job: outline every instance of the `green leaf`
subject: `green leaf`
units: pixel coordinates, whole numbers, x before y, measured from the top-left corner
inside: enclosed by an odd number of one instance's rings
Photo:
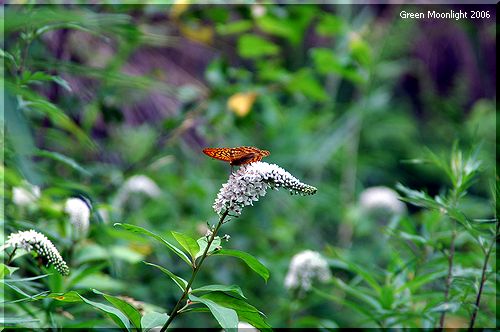
[[[37,319],[30,318],[26,318],[23,316],[15,316],[11,317],[2,315],[2,317],[0,317],[0,323],[2,327],[11,325],[29,323],[38,322],[41,320]]]
[[[144,261],[144,263],[148,265],[153,266],[159,269],[164,273],[170,277],[179,287],[182,291],[185,291],[186,288],[188,283],[187,281],[180,277],[179,277],[171,272],[165,268],[161,266],[151,263]]]
[[[358,274],[367,284],[371,286],[373,290],[380,294],[382,290],[382,288],[377,281],[372,275],[372,273],[371,273],[365,269],[351,262],[348,263],[348,268],[352,271]]]
[[[140,328],[141,326],[141,315],[137,309],[133,306],[125,301],[117,297],[107,294],[101,292],[93,288],[94,293],[104,296],[108,302],[110,302],[114,307],[118,309],[127,316],[129,320],[133,323],[135,327]]]
[[[247,31],[251,29],[253,25],[252,21],[248,20],[237,20],[239,21],[235,21],[224,24],[219,24],[216,26],[216,30],[218,34],[224,36],[234,34],[239,34]]]
[[[195,259],[196,259],[201,256],[202,256],[208,244],[208,239],[207,241],[206,237],[202,237],[197,240],[200,249],[199,250],[195,257]],[[206,254],[210,254],[219,249],[221,242],[221,240],[219,236],[215,237],[211,244],[209,249]]]
[[[211,312],[222,328],[227,329],[231,331],[236,331],[238,324],[238,317],[236,311],[232,309],[226,308],[216,303],[209,299],[205,298],[199,298],[191,294],[189,296],[190,300],[195,302],[199,302],[207,306]]]
[[[141,328],[145,330],[145,332],[152,328],[157,327],[163,326],[165,324],[169,317],[166,313],[150,312],[148,312],[142,317],[141,322]]]
[[[12,63],[17,69],[18,65],[13,55],[8,52],[3,50],[4,49],[0,49],[0,57],[5,58],[12,62]]]
[[[244,300],[225,293],[216,291],[204,295],[200,298],[210,300],[226,308],[232,309],[236,311],[240,321],[244,321],[259,329],[271,329],[271,326],[265,322],[264,316],[260,311],[250,304]]]
[[[173,231],[171,233],[178,243],[190,254],[194,261],[196,254],[200,251],[200,247],[196,241],[192,238],[182,233]]]
[[[378,312],[382,309],[381,305],[373,295],[368,291],[360,287],[353,287],[347,284],[339,278],[332,278],[332,280],[336,285],[338,287],[344,290],[348,293],[364,302],[372,307],[371,311]]]
[[[65,89],[69,92],[73,92],[72,91],[71,87],[68,82],[59,76],[52,76],[51,78],[55,83],[59,85]]]
[[[352,57],[358,61],[361,65],[366,66],[370,65],[372,61],[372,50],[368,43],[363,40],[360,36],[356,34],[352,34],[349,42],[349,46],[351,53]]]
[[[90,305],[99,310],[103,311],[113,319],[113,320],[117,325],[130,331],[130,323],[127,317],[119,310],[113,307],[97,302],[89,300],[84,297],[80,295],[78,296],[86,303]]]
[[[243,298],[246,298],[243,293],[241,289],[238,285],[218,285],[214,284],[216,285],[209,285],[197,288],[192,290],[191,293],[208,292],[218,291],[225,292],[233,293]]]
[[[394,291],[392,285],[386,285],[382,287],[380,297],[380,301],[383,308],[389,310],[391,309],[394,301]]]
[[[447,271],[439,271],[437,272],[420,275],[411,280],[407,282],[396,290],[396,292],[400,292],[406,288],[413,292],[417,291],[419,289],[424,285],[437,279],[439,279],[447,275]]]
[[[296,28],[296,26],[288,20],[285,20],[282,18],[273,17],[268,15],[264,15],[257,19],[256,23],[261,30],[271,35],[282,37],[288,39],[291,43],[295,45],[299,43],[302,35],[301,30]]]
[[[399,183],[396,186],[397,189],[405,194],[406,197],[400,198],[414,205],[427,208],[434,209],[440,209],[441,205],[424,192],[420,191],[413,190]]]
[[[26,99],[24,106],[37,111],[45,115],[57,126],[72,134],[82,143],[89,148],[94,149],[95,145],[93,142],[81,128],[57,106],[39,95],[28,89],[19,89],[14,87],[15,91]]]
[[[345,23],[339,16],[328,14],[324,14],[321,18],[316,27],[316,31],[319,35],[328,36],[334,36],[340,33],[344,30]]]
[[[363,83],[365,79],[358,71],[356,68],[349,64],[349,59],[340,59],[331,49],[321,48],[313,48],[310,53],[315,67],[317,71],[321,74],[337,74],[344,78],[349,80],[355,83]]]
[[[91,176],[92,174],[81,166],[74,160],[60,153],[46,150],[37,149],[35,152],[35,155],[52,159],[56,161],[58,161],[65,164],[70,167],[86,176]]]
[[[253,270],[257,273],[267,282],[270,274],[268,269],[254,257],[248,253],[236,250],[226,249],[222,249],[215,254],[230,256],[238,258],[242,260]]]
[[[13,283],[30,281],[40,279],[49,276],[49,274],[42,274],[44,275],[40,275],[32,277],[20,278],[12,279],[8,279],[0,280],[0,282],[9,283],[7,284]]]
[[[345,296],[340,296],[334,295],[330,293],[326,293],[313,288],[312,290],[315,294],[327,299],[335,302],[342,306],[348,307],[374,321],[374,322],[378,322],[378,318],[377,311],[367,309],[360,305],[360,304],[345,298]]]
[[[15,267],[11,267],[2,263],[0,263],[0,279],[4,279],[5,276],[9,276],[13,273],[20,268]]]
[[[306,97],[319,101],[325,101],[328,97],[325,91],[323,86],[319,83],[317,79],[309,68],[305,68],[293,73],[287,87],[291,92],[297,92],[302,94]]]
[[[278,46],[260,37],[253,35],[249,34],[245,34],[240,37],[238,41],[238,53],[244,58],[258,58],[266,56],[278,54],[279,50]]]
[[[114,226],[118,226],[123,228],[129,231],[145,235],[153,238],[157,240],[165,245],[183,260],[190,266],[192,266],[192,263],[187,255],[181,250],[164,239],[160,236],[152,232],[141,227],[129,224],[115,223]]]
[[[408,233],[401,231],[397,232],[394,232],[393,236],[397,237],[417,243],[425,244],[429,242],[427,239],[421,236]]]

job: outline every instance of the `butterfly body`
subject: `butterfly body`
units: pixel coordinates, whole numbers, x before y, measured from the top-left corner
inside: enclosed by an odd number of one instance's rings
[[[207,148],[203,150],[204,153],[212,158],[228,162],[232,166],[237,166],[247,164],[258,161],[262,160],[262,158],[270,155],[270,152],[266,150],[261,150],[255,147],[243,146],[244,147],[226,148]]]

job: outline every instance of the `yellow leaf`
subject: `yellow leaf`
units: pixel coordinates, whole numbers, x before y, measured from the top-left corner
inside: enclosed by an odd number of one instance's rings
[[[145,256],[147,256],[152,253],[152,249],[151,245],[147,244],[132,243],[128,245],[131,249],[132,250],[136,252]]]
[[[200,43],[205,44],[212,44],[213,40],[214,32],[213,28],[209,26],[189,26],[180,24],[179,28],[182,35],[183,35],[187,38]]]
[[[229,98],[227,103],[227,107],[239,117],[243,117],[247,115],[250,111],[257,97],[257,93],[253,92],[247,92],[245,93],[237,93],[233,95]]]
[[[182,15],[188,9],[190,5],[190,1],[186,0],[177,0],[172,6],[170,10],[170,16],[174,19],[176,19]]]

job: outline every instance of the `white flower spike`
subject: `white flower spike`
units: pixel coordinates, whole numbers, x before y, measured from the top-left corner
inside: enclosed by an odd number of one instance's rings
[[[253,205],[253,201],[258,201],[260,196],[264,196],[267,189],[283,187],[289,190],[291,194],[311,195],[317,192],[317,188],[303,183],[282,168],[274,164],[269,164],[265,162],[255,162],[240,167],[239,170],[231,174],[228,182],[223,185],[218,194],[213,206],[215,212],[221,215],[227,211],[236,215],[240,215],[244,206]]]
[[[6,242],[2,247],[4,249],[8,247],[19,248],[36,252],[48,264],[46,265],[52,264],[61,275],[69,275],[69,268],[52,242],[44,235],[33,230],[28,230],[10,234]]]

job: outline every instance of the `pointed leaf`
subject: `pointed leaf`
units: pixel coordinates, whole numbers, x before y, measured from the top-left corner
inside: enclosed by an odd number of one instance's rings
[[[144,261],[144,263],[148,265],[153,266],[159,269],[164,273],[170,277],[179,287],[183,292],[186,289],[188,282],[182,278],[174,274],[165,268],[161,266],[151,263]]]
[[[223,307],[209,299],[199,298],[191,294],[189,296],[190,300],[195,302],[199,302],[207,306],[211,312],[222,328],[227,329],[231,331],[236,331],[238,324],[238,317],[235,310]]]
[[[271,326],[265,322],[263,314],[257,309],[253,306],[242,299],[222,292],[217,291],[206,294],[201,297],[203,299],[210,300],[226,308],[232,309],[236,311],[240,321],[244,321],[259,329],[271,329]]]
[[[5,276],[9,275],[9,276],[19,268],[15,267],[11,267],[6,265],[2,263],[0,263],[0,279],[4,279]]]
[[[171,233],[176,240],[191,256],[194,260],[195,255],[199,252],[200,247],[196,241],[192,238],[182,233],[173,231]]]
[[[113,307],[97,302],[89,300],[80,295],[79,295],[82,300],[86,303],[102,311],[103,311],[111,317],[116,324],[123,328],[126,328],[129,332],[130,330],[130,323],[127,317],[119,310]]]
[[[103,293],[93,288],[94,293],[104,296],[108,302],[109,302],[116,308],[123,312],[134,325],[135,327],[140,328],[141,326],[141,315],[137,309],[133,306],[122,299],[108,294]]]
[[[249,267],[257,273],[267,282],[269,275],[269,270],[253,256],[247,253],[241,251],[228,249],[222,249],[215,254],[230,256],[234,257],[239,258],[245,262]]]
[[[29,323],[38,322],[41,320],[37,319],[29,318],[25,316],[17,316],[11,317],[2,315],[2,317],[0,317],[0,323],[2,327],[17,324],[22,324]]]
[[[65,164],[86,176],[91,176],[92,174],[81,166],[74,160],[62,154],[56,152],[45,150],[38,149],[35,153],[37,156],[49,158],[54,160]]]
[[[195,259],[196,259],[201,256],[202,256],[208,244],[208,239],[207,241],[206,237],[202,237],[197,240],[200,249],[198,253],[196,254]],[[213,252],[219,248],[220,246],[221,240],[219,236],[215,237],[211,244],[209,250],[207,251],[207,255]]]
[[[165,245],[172,251],[176,254],[189,265],[191,266],[192,264],[188,256],[181,250],[164,239],[160,236],[152,232],[141,227],[129,224],[117,223],[115,223],[114,226],[119,226],[129,231],[145,235],[154,238]]]
[[[141,322],[141,328],[146,332],[152,328],[156,327],[160,327],[164,325],[168,319],[169,317],[166,313],[150,312],[148,312],[142,317]]]
[[[68,291],[70,292],[62,293],[52,293],[47,295],[47,297],[52,298],[58,301],[67,302],[81,302],[82,300],[79,294],[75,291]]]
[[[243,293],[240,287],[236,285],[219,285],[215,284],[213,285],[209,285],[197,288],[192,290],[191,293],[208,292],[218,291],[225,292],[233,293],[243,298],[246,298]]]

